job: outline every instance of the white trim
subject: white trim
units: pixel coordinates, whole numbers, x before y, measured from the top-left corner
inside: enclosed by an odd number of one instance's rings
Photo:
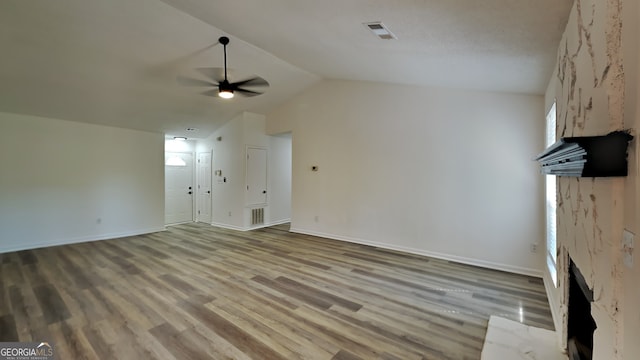
[[[165,227],[170,226],[174,226],[178,225],[192,223],[197,221],[184,221],[182,222],[178,222],[165,224]]]
[[[557,287],[559,282],[557,264],[558,245],[557,232],[558,181],[556,176],[548,175],[544,175],[545,191],[545,261],[545,268],[547,268],[547,273],[555,286]],[[550,146],[556,142],[556,135],[557,113],[556,102],[555,99],[546,116],[546,138],[545,140],[546,146]]]
[[[197,193],[196,189],[197,185],[197,171],[196,167],[197,161],[197,155],[196,151],[166,151],[166,147],[165,145],[164,157],[168,153],[183,154],[187,154],[191,155],[192,178],[191,185],[192,196],[191,200],[192,204],[192,217],[190,221],[167,224],[164,225],[174,225],[191,222],[195,222],[197,218],[196,216],[197,210],[196,203]],[[166,169],[167,165],[165,164],[163,168],[163,179],[165,180],[165,184],[164,193],[166,198]],[[165,207],[164,218],[166,222],[166,209]],[[213,154],[212,156],[212,162],[213,160]]]
[[[248,231],[257,229],[264,228],[272,226],[279,225],[285,223],[290,222],[290,219],[285,219],[287,220],[281,220],[273,222],[271,222],[255,226],[247,228],[246,230]]]
[[[291,220],[289,217],[288,219],[284,219],[280,220],[272,221],[267,225],[267,227],[270,226],[280,225],[282,224],[291,222]]]
[[[391,245],[390,244],[377,242],[361,239],[306,230],[291,227],[290,232],[322,237],[337,240],[366,245],[392,250],[399,251],[456,262],[496,270],[542,278],[543,274],[541,270],[533,269],[487,261],[447,254],[422,250],[408,247]]]
[[[557,340],[558,347],[562,347],[562,331],[557,331],[562,325],[562,319],[560,314],[558,313],[560,310],[556,305],[557,300],[556,297],[560,288],[555,286],[547,270],[544,274],[543,281],[548,300],[549,305],[551,312],[557,337],[556,342]]]
[[[250,227],[245,228],[227,224],[219,223],[214,223],[216,222],[209,224],[212,226],[233,230],[240,231],[249,231],[268,227],[290,222],[290,219],[282,219],[284,220],[280,220],[267,223],[256,226]]]
[[[80,237],[64,240],[56,240],[49,242],[32,243],[25,246],[21,245],[5,248],[0,248],[0,253],[4,253],[50,247],[95,241],[110,240],[120,238],[140,235],[158,232],[162,231],[166,231],[166,226],[161,228],[153,228],[145,229],[129,232],[105,234],[104,235],[87,237]]]
[[[195,183],[194,194],[196,195],[194,200],[195,206],[194,216],[195,222],[205,222],[200,219],[200,214],[201,206],[199,197],[200,195],[200,180],[199,176],[200,166],[200,156],[207,153],[210,157],[209,166],[209,204],[209,216],[206,223],[208,223],[212,220],[213,214],[213,183],[214,179],[213,170],[213,150],[209,151],[204,151],[196,152],[195,167],[196,167],[195,176]]]
[[[218,227],[226,229],[241,231],[246,231],[247,229],[238,226],[221,223],[212,222],[211,225],[212,226]]]
[[[264,203],[258,203],[252,204],[248,203],[248,179],[249,181],[248,174],[248,168],[249,150],[251,149],[264,150],[265,152],[265,191],[269,189],[269,151],[268,147],[263,146],[251,145],[245,145],[245,188],[245,208],[251,208],[264,207],[268,206],[270,195],[268,191],[266,194]]]

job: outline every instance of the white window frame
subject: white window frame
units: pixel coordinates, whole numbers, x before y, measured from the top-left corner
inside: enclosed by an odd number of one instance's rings
[[[546,261],[548,270],[555,287],[558,287],[557,266],[557,180],[555,175],[545,175],[546,190],[545,194],[546,212]],[[556,142],[556,104],[555,101],[546,116],[546,145],[547,147]]]

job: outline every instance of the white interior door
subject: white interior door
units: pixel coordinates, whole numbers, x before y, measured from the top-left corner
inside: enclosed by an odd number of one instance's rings
[[[211,168],[211,164],[212,154],[209,152],[198,154],[197,164],[198,182],[197,188],[198,194],[198,200],[197,221],[202,222],[211,223],[211,209],[212,205],[211,190],[211,181],[212,177]]]
[[[249,147],[247,150],[247,205],[267,204],[267,150],[263,148],[255,148]]]
[[[189,222],[193,221],[193,155],[189,153],[183,153],[165,152],[165,224],[171,224]]]

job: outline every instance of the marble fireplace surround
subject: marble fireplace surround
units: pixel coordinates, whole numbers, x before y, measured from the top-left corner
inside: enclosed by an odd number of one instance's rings
[[[622,262],[622,235],[625,228],[637,234],[639,230],[633,220],[635,216],[635,188],[639,182],[634,144],[630,151],[630,171],[628,177],[608,178],[557,177],[557,259],[558,285],[554,285],[548,273],[544,276],[561,348],[568,349],[569,258],[575,263],[582,273],[589,289],[593,290],[591,314],[597,325],[593,338],[593,359],[631,359],[638,346],[626,336],[634,327],[636,309],[625,305],[625,291],[635,291],[624,285],[630,271]],[[623,32],[632,30],[637,18],[637,4],[632,0],[575,0],[565,31],[559,45],[556,68],[545,97],[547,109],[556,101],[556,138],[604,135],[612,131],[631,129],[637,143],[638,139],[635,117],[629,115],[625,124],[625,112],[631,113],[632,101],[625,102],[625,81],[636,81],[634,75],[638,65],[630,53],[637,51],[637,34],[628,34],[623,40]]]

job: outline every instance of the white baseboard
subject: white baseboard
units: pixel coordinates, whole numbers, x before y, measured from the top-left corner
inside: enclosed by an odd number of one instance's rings
[[[211,225],[213,226],[222,228],[227,229],[239,231],[246,231],[247,229],[238,226],[222,223],[212,222]]]
[[[535,277],[542,278],[542,273],[540,270],[522,267],[482,260],[435,252],[419,249],[389,244],[338,235],[319,232],[296,228],[291,228],[290,232],[298,233],[326,238],[354,243],[376,247],[430,257],[491,269]]]
[[[222,223],[218,223],[214,222],[210,224],[214,226],[227,229],[241,231],[249,231],[267,227],[278,225],[290,222],[290,219],[283,219],[281,220],[273,221],[266,224],[262,224],[257,226],[249,227],[241,227]]]
[[[50,247],[73,244],[87,242],[107,240],[140,235],[163,231],[167,231],[165,226],[160,228],[153,228],[143,229],[127,232],[103,234],[98,236],[90,236],[67,239],[59,239],[47,242],[41,242],[25,244],[0,248],[0,253],[4,253]]]
[[[268,227],[269,226],[282,225],[280,224],[290,223],[291,221],[291,219],[289,218],[287,219],[285,219],[273,221],[270,222],[269,225],[265,225]]]
[[[167,223],[166,222],[165,227],[170,226],[174,226],[183,224],[187,224],[196,222],[198,221],[192,220],[188,221],[185,221],[173,223]]]

